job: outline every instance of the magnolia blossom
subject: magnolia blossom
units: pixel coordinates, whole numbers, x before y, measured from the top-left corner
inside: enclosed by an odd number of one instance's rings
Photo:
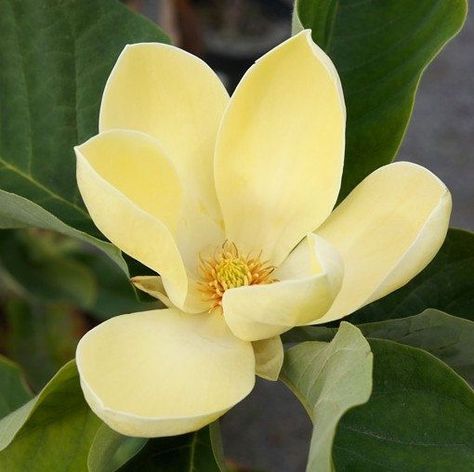
[[[255,374],[277,380],[284,356],[279,335],[295,326],[334,321],[404,285],[430,262],[445,238],[451,207],[450,194],[441,181],[426,169],[408,162],[393,163],[372,173],[333,211],[340,189],[345,142],[346,113],[341,83],[331,60],[312,42],[310,32],[305,30],[264,55],[247,72],[230,99],[218,77],[200,59],[173,46],[152,43],[127,46],[121,54],[106,85],[100,111],[99,134],[76,148],[78,185],[92,219],[107,238],[126,253],[158,274],[132,279],[137,287],[160,299],[168,308],[118,316],[103,323],[82,337],[77,350],[77,363],[85,397],[94,412],[112,428],[126,435],[149,437],[175,435],[195,430],[215,420],[253,390]]]

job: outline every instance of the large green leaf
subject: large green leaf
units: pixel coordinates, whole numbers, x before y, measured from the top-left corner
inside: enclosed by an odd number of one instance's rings
[[[327,472],[332,471],[331,451],[338,421],[348,410],[367,401],[370,395],[372,386],[372,356],[369,345],[358,329],[347,323],[343,323],[331,343],[313,342],[303,343],[287,351],[281,377],[300,400],[310,416],[314,424],[307,469],[308,471]]]
[[[25,381],[22,373],[19,367],[9,360],[2,356],[0,356],[0,418],[2,418],[12,411],[18,408],[29,400],[32,395]]]
[[[393,159],[398,151],[411,115],[416,91],[423,71],[449,39],[460,30],[466,17],[467,5],[465,0],[296,0],[294,23],[294,31],[311,27],[314,41],[324,49],[334,62],[341,78],[347,107],[347,144],[341,197],[345,196],[353,187],[372,171]]]
[[[453,316],[437,310],[429,309],[420,314],[410,317],[363,324],[357,326],[366,337],[387,339],[411,346],[420,348],[432,354],[442,360],[474,386],[474,322]],[[315,327],[298,327],[283,335],[284,342],[293,343],[307,341],[330,341],[337,332],[336,328]]]
[[[472,472],[474,468],[474,391],[445,364],[424,351],[385,340],[374,340],[370,342],[374,357],[373,393],[368,403],[352,410],[340,421],[334,447],[334,462],[338,472],[372,472],[390,471],[419,472],[423,471],[438,472],[454,471],[459,472]]]
[[[383,320],[383,319],[404,317],[417,314],[428,308],[433,308],[474,321],[474,279],[473,275],[474,259],[474,234],[463,230],[451,229],[443,246],[435,258],[428,267],[404,287],[382,299],[371,304],[349,317],[348,321],[355,324]]]
[[[0,195],[0,227],[34,226],[59,231],[97,244],[82,233],[99,236],[81,200],[75,180],[75,163],[73,147],[97,132],[98,114],[101,95],[108,75],[121,50],[129,43],[149,41],[168,42],[167,38],[154,24],[130,11],[116,0],[0,0],[0,189],[5,190]],[[28,200],[11,197],[7,192],[16,194]],[[99,243],[101,249],[112,249]]]
[[[89,448],[101,422],[91,411],[85,402],[79,384],[79,378],[74,362],[70,362],[61,369],[42,391],[39,395],[17,410],[11,413],[0,421],[0,470],[15,472],[33,471],[44,472],[55,471],[84,472],[87,468],[87,457]]]

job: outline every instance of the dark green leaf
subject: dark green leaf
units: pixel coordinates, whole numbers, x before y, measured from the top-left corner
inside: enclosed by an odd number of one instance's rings
[[[145,295],[145,301],[140,301],[139,297],[128,278],[107,258],[97,254],[82,251],[75,254],[75,260],[86,266],[94,274],[98,288],[97,294],[97,298],[93,306],[89,307],[87,311],[96,318],[102,321],[116,315],[154,309],[162,307],[162,304],[154,299]]]
[[[225,466],[219,452],[215,450],[215,437],[213,442],[213,437],[216,433],[212,425],[196,432],[180,436],[164,438],[151,439],[141,451],[129,462],[119,469],[122,472],[179,472],[183,471],[204,472],[225,472]]]
[[[411,115],[416,91],[423,71],[444,45],[450,39],[462,28],[467,12],[466,0],[375,0],[371,1],[351,0],[296,0],[294,24],[295,32],[303,27],[312,29],[313,38],[333,60],[340,75],[347,105],[347,142],[341,198],[345,196],[354,186],[375,169],[393,160],[400,146]]]
[[[65,224],[53,215],[38,205],[18,195],[0,190],[0,229],[19,228],[26,228],[30,227],[54,231],[87,243],[92,245],[98,248],[108,256],[121,268],[124,273],[128,275],[128,269],[120,251],[116,247],[109,243],[102,241],[83,232],[77,230]]]
[[[428,267],[404,287],[382,299],[371,304],[349,317],[348,321],[355,324],[383,320],[389,318],[399,318],[417,314],[428,308],[433,308],[474,321],[474,279],[473,275],[474,261],[474,234],[466,231],[451,229],[443,246],[438,254]]]
[[[31,399],[32,395],[23,377],[23,374],[18,366],[3,356],[0,356],[0,418],[2,418],[12,411],[13,411]]]
[[[331,451],[337,425],[341,417],[350,409],[367,401],[370,395],[372,386],[372,356],[369,345],[358,329],[344,321],[331,343],[313,342],[303,343],[287,351],[281,377],[300,400],[310,416],[314,424],[307,469],[309,471],[327,472],[332,471]]]
[[[373,393],[368,403],[352,410],[340,421],[334,447],[334,462],[338,472],[372,472],[390,471],[419,472],[423,471],[438,472],[454,471],[459,472],[471,472],[474,468],[474,394],[470,387],[445,364],[424,351],[385,340],[371,340],[370,344],[374,355],[374,366]]]
[[[97,297],[97,286],[94,274],[87,266],[73,259],[69,254],[71,241],[55,233],[36,231],[0,231],[0,265],[4,271],[8,272],[9,283],[13,281],[19,295],[28,298],[45,302],[71,302],[82,307],[90,307],[95,304]],[[122,273],[122,278],[126,280]]]
[[[21,364],[24,369],[28,379],[35,391],[41,389],[52,376],[65,362],[74,357],[76,346],[82,333],[86,331],[83,319],[70,306],[62,304],[32,304],[20,299],[12,298],[4,306],[7,332],[1,334],[5,344],[4,348],[10,357]]]
[[[129,461],[133,457],[145,446],[148,440],[145,438],[134,438],[121,435],[108,427],[104,423],[97,432],[90,449],[87,463],[89,472],[114,472]]]
[[[36,471],[41,472],[59,471],[80,472],[87,470],[87,457],[90,446],[101,422],[91,411],[85,402],[80,388],[78,375],[74,362],[70,362],[60,370],[39,395],[0,421],[0,470],[14,472]]]
[[[474,322],[452,316],[437,310],[429,309],[420,314],[410,317],[357,325],[366,337],[387,339],[411,346],[420,348],[434,355],[454,369],[457,373],[474,385]],[[330,341],[337,331],[335,328],[315,327],[298,327],[283,335],[285,342],[291,343],[306,341]]]
[[[34,304],[68,303],[79,307],[101,320],[120,314],[152,309],[161,305],[149,296],[149,302],[141,302],[127,276],[109,258],[74,240],[48,231],[30,230],[12,230],[0,232],[0,281],[17,296],[27,299]]]
[[[0,227],[11,228],[30,226],[54,230],[92,243],[104,250],[125,270],[125,265],[116,249],[87,235],[100,236],[83,205],[76,185],[73,147],[96,133],[100,100],[106,80],[119,54],[126,44],[147,41],[167,42],[168,38],[154,24],[132,12],[115,0],[0,0],[0,190]]]

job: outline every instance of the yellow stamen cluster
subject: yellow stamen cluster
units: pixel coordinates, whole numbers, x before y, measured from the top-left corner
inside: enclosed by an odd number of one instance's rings
[[[275,268],[266,261],[261,261],[261,253],[257,256],[250,255],[245,256],[241,254],[235,244],[227,240],[222,246],[215,251],[214,255],[206,259],[200,257],[199,269],[202,279],[199,283],[199,288],[205,299],[211,303],[210,311],[220,307],[222,303],[222,299],[225,291],[229,289],[244,286],[263,284],[268,284],[276,281],[270,277]]]

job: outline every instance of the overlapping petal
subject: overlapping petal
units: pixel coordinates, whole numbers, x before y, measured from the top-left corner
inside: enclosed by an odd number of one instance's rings
[[[216,247],[223,239],[222,229],[211,219],[198,212],[188,212],[185,218],[186,200],[182,182],[173,164],[156,139],[143,133],[129,130],[112,130],[98,135],[76,148],[77,162],[77,181],[83,199],[96,226],[120,249],[160,274],[167,294],[174,304],[185,311],[196,312],[204,311],[207,305],[201,300],[197,287],[199,253],[203,250]]]
[[[254,349],[256,364],[256,374],[261,377],[267,380],[274,381],[278,380],[281,369],[283,365],[284,357],[284,351],[282,342],[280,336],[276,336],[271,338],[253,342],[252,344]]]
[[[85,335],[78,345],[76,358],[85,397],[93,411],[106,423],[116,431],[129,436],[154,437],[177,435],[198,429],[213,421],[242,399],[252,390],[255,380],[255,359],[251,343],[244,342],[232,335],[220,316],[206,314],[192,315],[171,309],[164,309],[119,316],[106,321]]]
[[[266,285],[243,286],[225,291],[222,304],[225,320],[235,335],[244,340],[253,341],[269,338],[280,334],[297,325],[303,325],[316,318],[325,314],[331,305],[340,288],[344,271],[342,261],[336,250],[322,238],[315,235],[310,235],[295,250],[275,273],[279,281]]]
[[[215,220],[221,220],[213,183],[213,157],[216,133],[229,97],[224,87],[214,72],[200,59],[174,46],[156,43],[143,43],[127,46],[120,56],[109,78],[104,92],[101,106],[99,127],[101,132],[112,129],[129,129],[141,131],[157,138],[172,160],[188,194],[187,206],[191,205],[194,212],[201,212]]]
[[[334,66],[322,50],[312,42],[310,32],[304,31],[283,43],[262,57],[248,70],[232,97],[224,116],[217,140],[215,160],[215,175],[218,198],[223,212],[226,235],[244,251],[264,251],[264,257],[277,265],[281,263],[295,245],[324,221],[334,206],[339,190],[343,164],[345,117],[345,109],[341,85]]]
[[[166,294],[166,290],[163,284],[161,277],[157,275],[158,276],[136,276],[131,279],[131,281],[135,287],[142,291],[159,300],[168,308],[175,308],[174,305]]]
[[[188,280],[185,268],[174,237],[179,220],[183,201],[182,187],[173,165],[167,158],[156,140],[144,134],[132,131],[115,130],[98,135],[75,149],[77,158],[77,181],[82,197],[95,224],[109,240],[126,253],[162,275],[167,280],[170,296],[179,304],[184,303],[188,289]]]
[[[345,270],[342,288],[329,312],[321,318],[313,321],[320,323],[338,319],[351,313],[364,305],[376,300],[404,285],[427,265],[439,250],[446,236],[451,209],[451,196],[445,185],[432,173],[419,165],[407,162],[399,162],[382,167],[374,172],[354,189],[317,232],[337,248],[343,258]]]

